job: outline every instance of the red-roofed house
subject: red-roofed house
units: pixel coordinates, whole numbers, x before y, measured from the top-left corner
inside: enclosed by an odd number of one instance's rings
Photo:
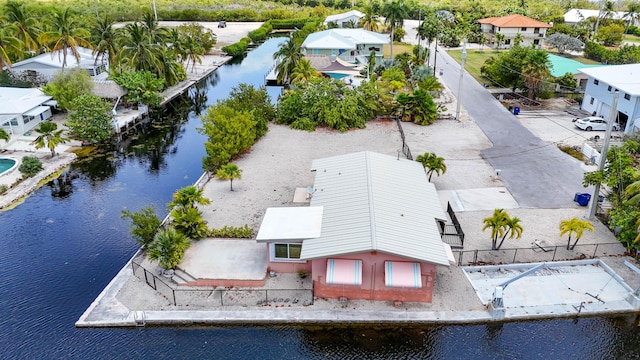
[[[547,29],[552,27],[552,25],[517,14],[513,14],[502,17],[494,17],[477,20],[481,26],[482,33],[486,34],[488,39],[489,44],[496,44],[495,35],[499,33],[505,36],[504,47],[510,47],[513,45],[513,39],[520,33],[522,37],[522,46],[526,46],[535,45],[539,48],[543,43]]]

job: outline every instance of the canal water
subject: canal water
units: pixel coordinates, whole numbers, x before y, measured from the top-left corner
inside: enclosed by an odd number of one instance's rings
[[[172,103],[166,114],[159,117],[151,128],[120,147],[106,150],[79,161],[59,178],[42,187],[17,208],[0,213],[0,359],[136,359],[140,358],[305,359],[614,359],[640,357],[640,338],[634,318],[592,318],[513,323],[501,325],[441,326],[290,326],[256,327],[251,326],[113,329],[76,329],[73,324],[138,248],[128,232],[128,223],[120,219],[122,209],[136,211],[147,205],[154,205],[161,217],[166,214],[166,204],[175,190],[193,183],[200,176],[204,137],[196,132],[201,123],[195,114],[228,95],[232,87],[243,82],[260,86],[272,63],[271,56],[282,39],[271,39],[251,52],[241,63],[225,65],[182,98]],[[274,97],[280,91],[272,88]]]

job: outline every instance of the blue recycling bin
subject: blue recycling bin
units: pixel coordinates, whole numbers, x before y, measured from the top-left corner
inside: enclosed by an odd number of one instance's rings
[[[577,201],[580,206],[587,206],[590,200],[591,196],[591,195],[587,193],[583,193],[579,195]]]
[[[514,107],[513,112],[514,115],[518,115],[520,111],[520,108],[518,107]]]

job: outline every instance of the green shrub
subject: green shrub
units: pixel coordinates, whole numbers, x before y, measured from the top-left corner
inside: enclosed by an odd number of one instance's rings
[[[252,42],[256,43],[265,40],[267,37],[267,33],[261,28],[259,28],[248,33],[248,35]]]
[[[223,228],[217,229],[212,229],[209,237],[228,238],[252,238],[253,234],[253,229],[246,224],[242,227],[224,226]]]
[[[276,19],[272,20],[273,29],[283,30],[288,29],[292,30],[295,28],[301,29],[305,26],[307,22],[312,21],[317,19],[303,18],[296,18],[292,19]]]
[[[0,185],[0,195],[2,195],[6,193],[8,191],[9,187],[6,185]]]
[[[575,147],[564,145],[558,145],[558,148],[562,151],[579,160],[582,161],[584,160],[584,157],[581,151]]]
[[[34,176],[43,169],[42,163],[37,157],[25,156],[22,160],[19,170],[25,177],[32,177]]]
[[[222,51],[228,54],[229,56],[236,57],[242,56],[246,52],[250,40],[249,38],[244,38],[249,40],[249,41],[244,41],[244,39],[243,39],[239,42],[226,46],[222,47]]]

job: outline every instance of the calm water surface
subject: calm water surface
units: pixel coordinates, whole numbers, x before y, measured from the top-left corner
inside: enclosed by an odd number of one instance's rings
[[[158,119],[154,126],[124,146],[105,151],[73,165],[69,171],[36,192],[17,208],[0,214],[0,359],[130,359],[143,358],[304,359],[605,359],[640,358],[640,337],[633,318],[613,319],[601,318],[514,323],[497,326],[411,326],[389,327],[364,326],[334,327],[321,326],[98,329],[76,329],[73,324],[138,248],[128,232],[128,223],[120,219],[121,209],[137,210],[152,203],[163,217],[166,204],[175,190],[193,183],[200,176],[204,138],[195,131],[200,124],[195,113],[227,96],[232,87],[242,82],[261,85],[265,74],[272,64],[271,55],[281,40],[272,39],[250,53],[242,63],[225,65],[206,81],[190,91],[189,96],[170,104],[170,112]]]

